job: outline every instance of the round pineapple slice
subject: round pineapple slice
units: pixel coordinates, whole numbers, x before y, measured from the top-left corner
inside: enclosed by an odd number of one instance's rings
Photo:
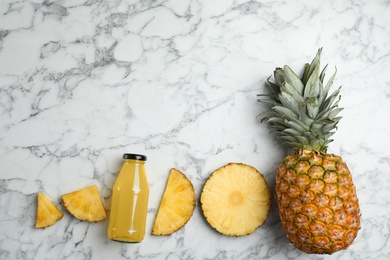
[[[49,200],[49,199],[44,193],[40,192],[39,191],[37,198],[37,208],[36,221],[35,228],[45,228],[54,224],[58,221],[63,218],[63,213],[57,208],[53,202]]]
[[[190,219],[196,206],[195,193],[194,188],[190,180],[181,172],[173,168],[170,172],[168,180],[154,223],[152,231],[152,235],[169,235],[177,231],[185,225]]]
[[[203,213],[208,223],[216,230],[224,235],[233,236],[244,236],[252,233],[265,222],[269,212],[271,204],[271,197],[269,188],[262,174],[253,167],[242,163],[230,163],[213,172],[205,183],[201,193],[200,202]]]
[[[106,219],[106,212],[97,187],[94,185],[63,195],[62,199],[67,210],[75,217],[79,219],[84,220],[91,222],[97,222]]]

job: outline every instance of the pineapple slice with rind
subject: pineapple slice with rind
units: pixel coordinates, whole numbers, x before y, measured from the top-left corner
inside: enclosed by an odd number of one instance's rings
[[[196,203],[194,187],[189,179],[182,173],[176,169],[172,168],[170,172],[166,187],[154,223],[152,231],[152,235],[169,235],[177,231],[185,225],[189,221],[192,216]]]
[[[91,222],[97,222],[106,219],[106,212],[97,187],[93,185],[64,195],[63,194],[62,198],[65,208],[75,217],[79,219]]]
[[[213,172],[205,183],[201,193],[200,202],[203,213],[208,223],[216,230],[224,235],[233,236],[243,236],[251,234],[259,227],[264,224],[269,212],[271,204],[271,197],[269,188],[262,174],[253,167],[242,163],[230,163]]]
[[[44,193],[40,192],[39,191],[37,198],[37,208],[36,221],[35,228],[45,228],[54,224],[61,219],[62,219],[63,215],[63,214],[56,206]]]

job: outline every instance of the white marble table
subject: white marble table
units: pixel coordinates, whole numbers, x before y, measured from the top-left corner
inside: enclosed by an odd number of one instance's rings
[[[1,0],[0,8],[0,259],[296,259],[390,259],[390,138],[390,5],[389,1],[304,1],[234,1],[230,0],[104,1],[85,0],[51,1],[36,0],[24,1]],[[154,237],[149,234],[170,168],[175,167],[184,172],[193,182],[198,197],[205,179],[215,169],[229,162],[242,162],[254,166],[264,174],[273,192],[276,167],[286,153],[272,138],[265,125],[256,118],[263,108],[256,101],[256,95],[263,91],[265,81],[277,66],[287,64],[298,70],[313,57],[319,47],[323,47],[323,61],[329,63],[328,77],[337,65],[338,72],[334,88],[343,84],[341,105],[343,118],[328,151],[342,155],[352,171],[360,202],[362,217],[362,227],[354,243],[346,250],[329,256],[307,255],[293,248],[284,236],[274,201],[267,223],[248,236],[238,238],[222,236],[205,223],[198,205],[192,218],[184,228],[168,237]],[[62,194],[93,184],[98,186],[105,205],[109,209],[111,188],[122,163],[121,156],[125,151],[148,155],[147,168],[151,190],[146,239],[141,244],[125,244],[111,241],[106,237],[107,220],[97,223],[88,223],[72,218],[59,201]],[[63,220],[44,230],[35,230],[36,193],[43,190],[65,213]]]

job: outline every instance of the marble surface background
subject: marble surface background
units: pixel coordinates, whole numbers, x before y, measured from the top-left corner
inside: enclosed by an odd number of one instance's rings
[[[168,0],[113,0],[47,0],[1,0],[0,8],[0,259],[321,259],[389,259],[390,255],[390,150],[389,128],[390,122],[390,4],[388,0],[366,1],[326,1]],[[149,236],[170,168],[175,167],[184,172],[193,182],[198,197],[205,180],[212,171],[229,162],[243,162],[253,166],[263,173],[273,190],[276,167],[287,152],[275,142],[256,116],[263,111],[255,96],[263,91],[265,81],[277,66],[288,64],[294,69],[300,71],[304,63],[311,61],[319,47],[323,47],[323,62],[329,63],[328,77],[337,65],[335,88],[342,85],[342,120],[328,151],[341,155],[348,164],[356,183],[362,214],[362,227],[354,243],[346,250],[329,256],[307,255],[290,246],[281,228],[275,200],[266,223],[249,236],[237,238],[219,235],[205,222],[198,205],[192,218],[184,228],[168,237]],[[151,191],[147,230],[148,234],[141,244],[126,244],[110,241],[106,235],[108,222],[90,223],[77,220],[67,213],[59,200],[62,194],[93,184],[98,186],[106,207],[110,206],[111,188],[122,163],[121,155],[125,152],[142,153],[148,155],[147,168]],[[35,230],[36,195],[43,190],[65,214],[62,220],[45,230]]]

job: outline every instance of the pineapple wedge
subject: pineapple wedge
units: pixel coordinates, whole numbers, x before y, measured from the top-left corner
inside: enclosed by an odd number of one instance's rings
[[[91,222],[97,222],[106,219],[106,212],[97,187],[94,185],[63,195],[62,199],[67,210],[75,217],[79,219]]]
[[[161,236],[165,235],[169,235],[177,231],[181,228],[188,222],[192,215],[196,204],[194,187],[189,179],[181,172],[173,168],[171,169],[167,184],[155,219],[152,231],[152,235],[157,235]]]
[[[224,235],[233,236],[244,236],[252,233],[265,222],[269,212],[271,204],[271,197],[269,188],[262,174],[253,167],[245,164],[237,163],[230,163],[213,172],[205,183],[201,193],[200,202],[203,213],[208,223],[216,230]]]
[[[35,228],[45,228],[54,224],[58,221],[63,218],[63,213],[57,208],[53,202],[49,200],[49,199],[44,193],[40,192],[39,191],[37,198],[37,208],[36,221]]]

